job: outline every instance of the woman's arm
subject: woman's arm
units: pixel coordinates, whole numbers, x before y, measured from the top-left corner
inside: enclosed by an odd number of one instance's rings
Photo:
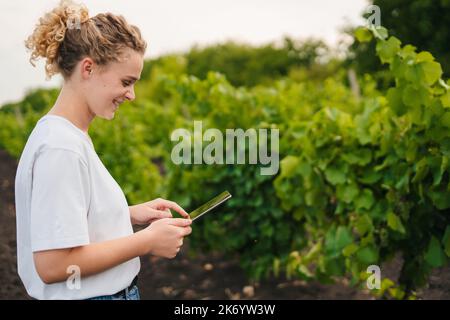
[[[150,246],[145,249],[143,235],[139,232],[127,237],[73,248],[42,251],[34,253],[34,260],[37,272],[45,284],[49,284],[64,281],[71,275],[68,272],[69,266],[77,266],[81,272],[81,276],[84,277],[101,272],[138,256],[143,255],[152,250]]]
[[[81,273],[80,277],[85,277],[102,272],[136,257],[150,253],[156,255],[168,258],[174,258],[178,252],[183,243],[183,237],[188,235],[191,231],[190,225],[192,220],[186,219],[179,219],[169,218],[167,219],[160,219],[145,229],[126,237],[116,239],[73,248],[42,251],[34,253],[34,261],[37,272],[44,283],[49,284],[65,281],[71,275],[68,272],[70,266],[77,266]]]

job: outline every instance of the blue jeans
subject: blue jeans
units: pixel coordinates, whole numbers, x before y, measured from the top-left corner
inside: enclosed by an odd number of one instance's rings
[[[125,293],[110,295],[96,297],[88,299],[86,300],[140,300],[140,296],[138,287],[135,284],[130,290],[126,289],[125,288]]]

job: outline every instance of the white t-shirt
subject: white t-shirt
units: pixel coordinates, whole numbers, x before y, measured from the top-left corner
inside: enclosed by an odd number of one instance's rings
[[[88,135],[63,116],[45,115],[38,122],[29,137],[20,159],[16,175],[15,191],[17,233],[17,251],[18,273],[29,295],[37,299],[84,299],[97,296],[113,294],[127,287],[140,270],[140,261],[138,257],[98,274],[87,277],[82,277],[80,283],[75,280],[73,269],[68,270],[68,281],[46,285],[38,275],[33,260],[33,252],[45,250],[77,247],[127,236],[133,233],[127,201],[120,187],[107,170],[99,158]]]

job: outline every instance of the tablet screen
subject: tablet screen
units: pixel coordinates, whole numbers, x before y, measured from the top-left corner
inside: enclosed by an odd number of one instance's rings
[[[231,198],[231,194],[227,191],[225,191],[220,194],[214,198],[204,204],[190,213],[189,214],[190,218],[191,217],[192,221],[194,221],[198,218],[211,210],[216,207],[230,198]]]

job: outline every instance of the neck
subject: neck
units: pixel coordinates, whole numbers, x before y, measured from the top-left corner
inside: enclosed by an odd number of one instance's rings
[[[61,116],[67,119],[87,134],[88,134],[89,126],[92,121],[95,117],[95,115],[90,109],[87,104],[84,100],[80,99],[80,94],[73,88],[68,83],[64,83],[59,95],[54,105],[47,114]]]

